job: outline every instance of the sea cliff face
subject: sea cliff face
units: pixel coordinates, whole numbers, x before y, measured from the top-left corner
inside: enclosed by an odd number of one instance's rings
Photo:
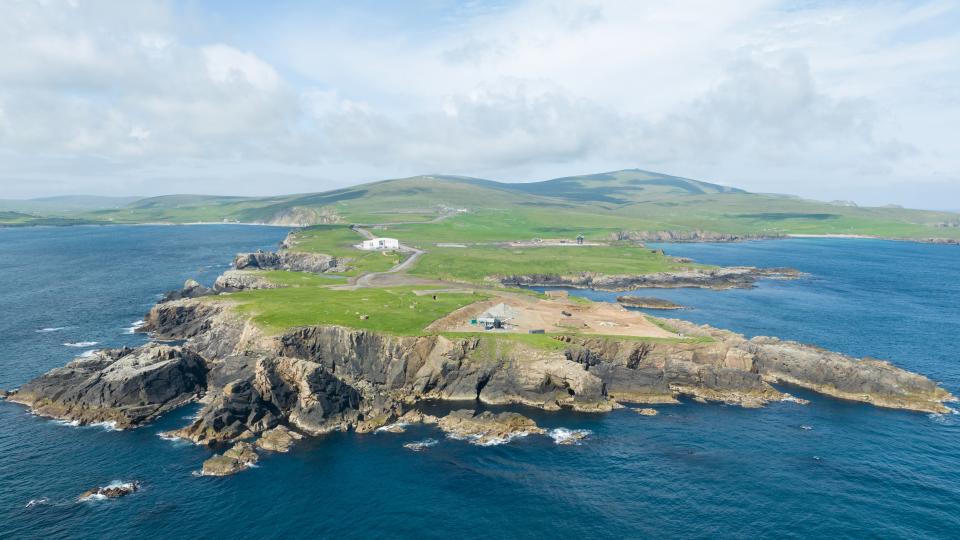
[[[568,276],[549,274],[511,275],[501,277],[499,281],[508,286],[554,286],[612,291],[625,291],[643,288],[697,288],[716,289],[749,288],[754,287],[758,279],[796,279],[803,275],[799,271],[785,268],[726,267],[710,269],[693,269],[637,275],[612,275],[591,273],[587,272]]]
[[[468,400],[494,404],[523,404],[547,410],[609,411],[628,403],[676,403],[681,396],[754,408],[778,400],[796,400],[773,384],[787,383],[837,397],[888,407],[927,412],[946,412],[951,395],[926,378],[877,360],[852,358],[802,344],[763,337],[750,339],[728,331],[671,320],[665,322],[690,339],[673,341],[623,339],[614,337],[557,336],[558,348],[542,349],[494,336],[453,339],[438,335],[400,336],[334,326],[302,327],[278,336],[265,336],[245,317],[235,312],[228,301],[187,298],[160,303],[149,312],[144,329],[160,339],[183,340],[177,347],[149,343],[137,349],[102,351],[45,374],[10,394],[7,399],[30,406],[38,414],[82,423],[111,422],[121,428],[136,427],[185,402],[199,398],[203,406],[194,422],[168,434],[203,444],[220,445],[252,442],[257,449],[287,447],[302,434],[317,435],[340,429],[369,432],[411,415],[422,400]],[[204,469],[209,474],[228,474],[251,465],[247,447],[220,455]],[[471,424],[460,418],[447,424]]]

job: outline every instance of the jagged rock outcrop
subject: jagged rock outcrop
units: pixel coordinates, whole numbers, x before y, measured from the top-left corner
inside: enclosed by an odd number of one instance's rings
[[[623,305],[634,307],[647,309],[674,310],[683,309],[684,306],[663,299],[652,297],[642,297],[630,295],[617,296],[617,302]]]
[[[181,289],[167,292],[160,301],[161,303],[188,298],[195,298],[215,294],[215,291],[202,285],[198,282],[192,279],[187,279]]]
[[[130,482],[121,482],[115,483],[105,486],[93,488],[82,493],[78,498],[79,501],[102,499],[112,499],[122,497],[133,493],[139,490],[141,486],[137,480]]]
[[[283,453],[288,452],[293,445],[298,441],[303,439],[303,435],[284,426],[279,426],[263,433],[261,437],[256,441],[255,445],[259,448],[266,451]]]
[[[230,474],[248,467],[256,458],[255,448],[280,452],[294,442],[298,434],[317,435],[335,430],[373,431],[393,422],[437,422],[443,430],[487,444],[542,429],[520,417],[461,411],[441,419],[410,409],[422,400],[475,400],[491,404],[524,404],[551,411],[563,407],[584,411],[608,411],[625,403],[676,403],[680,396],[754,407],[774,401],[797,400],[771,385],[782,381],[833,396],[882,406],[929,412],[948,412],[944,403],[955,398],[928,379],[874,359],[856,359],[797,343],[761,337],[748,340],[739,334],[677,320],[661,321],[687,340],[666,341],[571,335],[558,337],[559,349],[534,347],[495,336],[451,338],[440,335],[402,336],[334,326],[301,327],[279,336],[265,335],[224,299],[183,299],[157,304],[146,317],[145,329],[160,339],[185,340],[177,347],[149,344],[136,349],[101,351],[43,375],[9,395],[10,400],[30,405],[37,413],[79,422],[113,422],[119,427],[134,427],[202,394],[202,407],[195,421],[169,435],[209,445],[234,444],[234,448],[204,465],[204,474]]]
[[[113,423],[118,428],[128,428],[147,422],[162,413],[195,398],[206,386],[206,364],[200,356],[186,348],[149,344],[137,349],[121,349],[98,351],[89,357],[76,359],[63,367],[55,369],[25,384],[7,399],[30,406],[36,414],[78,422],[84,424],[102,422]]]
[[[260,251],[253,253],[241,253],[236,256],[233,264],[235,269],[240,270],[249,269],[258,270],[284,270],[306,272],[321,273],[338,268],[344,262],[340,259],[324,254],[282,250],[278,252],[266,252]]]
[[[515,438],[532,434],[544,434],[545,430],[541,428],[532,420],[519,414],[511,412],[505,412],[497,414],[487,411],[478,414],[468,408],[454,411],[439,419],[438,427],[450,437],[469,441],[473,444],[485,446],[505,443]]]
[[[661,242],[736,242],[740,241],[785,238],[783,235],[772,234],[737,234],[721,233],[699,230],[692,231],[621,231],[610,234],[610,239],[616,241],[652,242],[656,243]]]
[[[256,453],[252,444],[247,442],[238,442],[231,448],[222,454],[218,454],[204,461],[201,473],[204,476],[226,476],[235,474],[252,466],[260,459],[257,453]]]
[[[228,270],[222,274],[215,280],[214,289],[217,292],[231,292],[254,289],[267,289],[280,288],[283,286],[278,284],[255,272],[242,270]]]
[[[701,288],[714,289],[753,288],[758,278],[795,279],[802,274],[796,270],[783,268],[763,269],[751,267],[728,267],[712,269],[689,269],[673,272],[666,272],[638,275],[614,275],[586,272],[576,275],[533,274],[529,275],[511,275],[498,278],[501,283],[510,286],[556,286],[613,291],[623,291],[641,288]]]

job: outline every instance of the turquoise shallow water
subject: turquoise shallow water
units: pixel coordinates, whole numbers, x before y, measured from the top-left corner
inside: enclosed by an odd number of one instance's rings
[[[589,429],[593,435],[581,446],[556,446],[550,438],[533,436],[498,447],[477,447],[444,438],[430,427],[416,427],[403,434],[338,434],[301,443],[288,455],[267,456],[257,468],[224,480],[191,476],[209,451],[191,445],[161,440],[156,433],[186,423],[190,408],[173,412],[152,425],[125,433],[94,427],[75,428],[31,416],[20,406],[0,402],[0,538],[205,537],[473,538],[642,537],[710,538],[720,536],[950,538],[960,530],[960,428],[955,415],[937,416],[878,409],[787,389],[812,401],[808,407],[785,403],[758,410],[692,403],[661,407],[659,417],[641,417],[629,411],[592,415],[522,410],[544,426]],[[887,358],[937,379],[956,394],[960,389],[956,336],[960,331],[960,248],[857,240],[793,240],[725,245],[669,245],[668,252],[712,263],[796,267],[810,274],[801,281],[765,281],[757,289],[736,291],[645,291],[692,307],[672,315],[745,332],[794,338],[854,354]],[[284,236],[285,230],[260,227],[196,226],[0,230],[0,387],[14,387],[83,351],[62,344],[95,341],[106,347],[140,343],[143,337],[124,333],[164,291],[193,276],[209,283],[236,251],[271,247]],[[76,504],[75,495],[92,486],[133,479],[143,482],[144,490],[121,500]],[[401,445],[431,437],[439,443],[414,453]],[[613,295],[582,291],[602,300]]]

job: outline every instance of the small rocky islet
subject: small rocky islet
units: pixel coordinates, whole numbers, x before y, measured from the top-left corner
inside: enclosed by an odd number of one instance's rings
[[[299,327],[274,335],[261,331],[248,316],[232,309],[229,301],[207,302],[209,295],[257,287],[248,268],[284,268],[323,272],[341,263],[327,256],[293,257],[262,253],[241,255],[211,290],[191,281],[152,308],[142,329],[158,340],[182,342],[176,346],[152,342],[136,348],[102,350],[51,371],[0,397],[29,406],[36,414],[85,424],[108,422],[120,429],[139,427],[180,405],[195,401],[203,405],[194,422],[165,434],[222,450],[202,464],[201,475],[230,475],[256,465],[260,452],[286,452],[301,438],[352,429],[361,434],[412,423],[432,424],[449,436],[482,445],[503,443],[520,436],[549,433],[532,420],[516,413],[491,413],[462,408],[439,418],[419,411],[418,405],[428,400],[478,402],[490,405],[523,405],[551,411],[563,408],[600,414],[632,404],[674,404],[682,397],[754,408],[778,401],[804,402],[773,386],[781,382],[835,397],[893,408],[932,413],[949,412],[945,403],[956,399],[929,379],[875,359],[858,359],[799,343],[768,337],[747,338],[733,332],[676,320],[662,321],[693,340],[653,341],[571,334],[553,336],[559,346],[548,350],[522,344],[491,355],[486,336],[454,338],[441,335],[402,336],[332,325]],[[749,286],[758,275],[794,276],[790,272],[752,270],[683,274],[674,283],[697,281],[708,287]],[[587,436],[579,430],[556,439],[561,444],[573,444]],[[407,447],[420,451],[436,443],[430,438]],[[655,408],[632,409],[639,415],[656,415]],[[636,278],[607,284],[636,286]]]

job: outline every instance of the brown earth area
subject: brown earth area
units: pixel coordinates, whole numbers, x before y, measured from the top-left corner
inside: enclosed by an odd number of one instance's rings
[[[493,299],[468,305],[432,323],[426,330],[432,332],[471,332],[484,331],[484,327],[470,322],[495,305],[503,303],[513,310],[515,316],[506,320],[505,328],[485,331],[491,333],[527,333],[532,330],[542,330],[548,333],[567,333],[579,331],[588,334],[647,337],[674,338],[681,337],[652,323],[641,313],[628,310],[618,305],[605,303],[595,303],[589,304],[560,299],[546,300],[522,295],[504,294]]]

